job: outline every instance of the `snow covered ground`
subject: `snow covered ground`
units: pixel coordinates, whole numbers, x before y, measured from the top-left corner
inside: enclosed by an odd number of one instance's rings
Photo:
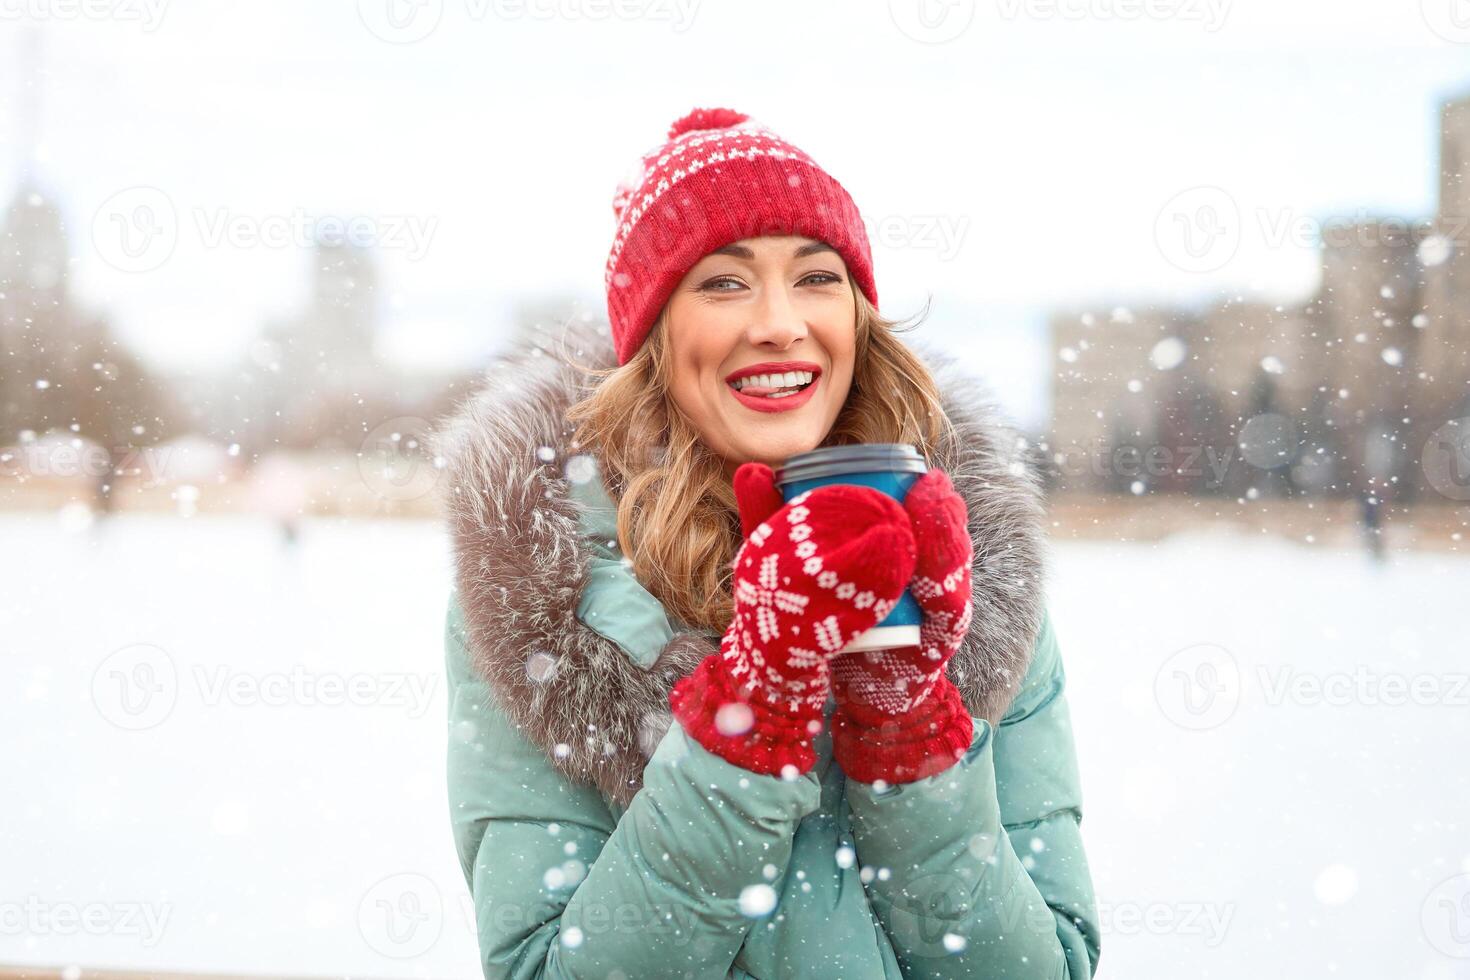
[[[0,686],[0,731],[7,801],[0,831],[0,962],[255,973],[477,977],[472,915],[448,833],[443,770],[442,620],[450,576],[446,537],[435,523],[309,520],[294,551],[257,518],[127,516],[100,528],[50,514],[0,515],[8,558],[0,578],[5,683]],[[1439,980],[1470,977],[1470,664],[1464,615],[1470,563],[1457,555],[1404,554],[1375,569],[1361,553],[1200,532],[1156,544],[1057,544],[1048,596],[1065,659],[1086,799],[1084,828],[1106,929],[1101,977],[1125,980],[1259,976]]]

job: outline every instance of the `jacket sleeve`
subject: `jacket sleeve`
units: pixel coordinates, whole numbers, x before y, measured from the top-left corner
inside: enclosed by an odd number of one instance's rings
[[[796,825],[821,802],[819,782],[811,772],[793,780],[747,772],[704,750],[674,722],[644,769],[644,784],[618,821],[595,788],[565,779],[497,706],[489,686],[471,672],[456,604],[452,602],[446,626],[446,661],[450,683],[448,780],[452,827],[462,871],[472,896],[483,973],[486,978],[726,977],[743,975],[731,966],[756,919],[745,913],[768,897],[764,884],[778,894],[788,866]]]
[[[877,869],[865,877],[871,903],[889,935],[907,980],[973,976],[1086,980],[1095,972],[1101,948],[1094,892],[1080,834],[1081,801],[1073,738],[1064,693],[1064,672],[1051,620],[1047,613],[1024,684],[997,730],[978,718],[970,751],[950,770],[913,783],[881,788],[855,781],[847,783],[855,850],[863,866]]]

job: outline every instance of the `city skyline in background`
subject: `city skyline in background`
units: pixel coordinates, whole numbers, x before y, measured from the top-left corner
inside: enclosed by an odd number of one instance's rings
[[[269,9],[288,26],[273,45],[244,32],[235,57],[199,62],[187,39],[223,27],[195,10],[162,8],[158,22],[41,22],[40,68],[28,77],[23,56],[0,66],[0,139],[17,149],[28,126],[37,134],[28,165],[62,215],[72,250],[69,276],[78,305],[111,321],[119,338],[162,373],[210,372],[250,355],[268,328],[311,304],[313,220],[359,218],[376,265],[377,354],[408,371],[473,371],[496,346],[520,306],[567,298],[601,319],[600,270],[612,232],[611,190],[627,163],[690,104],[734,104],[806,147],[852,191],[870,224],[884,312],[910,316],[933,299],[923,336],[961,352],[1023,425],[1038,429],[1049,415],[1052,362],[1046,319],[1062,306],[1206,302],[1228,292],[1265,302],[1302,302],[1319,287],[1316,244],[1290,233],[1298,222],[1385,215],[1416,219],[1435,213],[1437,105],[1470,89],[1467,46],[1444,39],[1418,9],[1378,15],[1371,37],[1338,20],[1271,23],[1259,8],[1229,7],[1219,28],[1179,22],[1137,26],[1179,40],[1178,50],[1124,66],[1114,45],[1107,66],[1086,51],[1088,33],[1122,26],[1006,20],[937,45],[915,42],[898,24],[860,24],[871,56],[947,93],[934,103],[881,90],[882,79],[856,79],[844,100],[775,94],[758,76],[761,60],[778,58],[792,42],[774,37],[759,56],[731,57],[746,72],[715,93],[707,83],[678,96],[645,65],[627,69],[649,95],[626,107],[601,104],[594,86],[574,98],[549,86],[505,100],[495,94],[537,50],[544,25],[533,20],[451,23],[474,8],[446,7],[438,30],[415,43],[385,43],[359,8],[351,31],[321,19],[327,14]],[[1239,246],[1227,263],[1204,272],[1181,267],[1158,243],[1155,225],[1173,197],[1198,185],[1224,189],[1243,215]],[[168,255],[131,264],[107,234],[133,215],[139,191],[175,224]],[[1122,87],[1198,56],[1172,93],[1150,86],[1098,113],[1084,79],[1101,69]],[[556,35],[566,51],[568,88],[612,55],[575,30]],[[657,51],[676,25],[654,22],[610,25],[628,52]],[[735,31],[728,11],[701,7],[684,31]],[[19,151],[0,162],[0,198],[11,198],[27,160]],[[283,140],[293,142],[292,167],[250,165]],[[973,85],[974,119],[936,111]],[[149,103],[143,126],[117,127],[131,98]],[[1248,48],[1256,66],[1246,77],[1221,70]],[[836,22],[805,10],[792,13],[795,27]],[[894,166],[918,159],[924,172],[908,179]],[[1001,152],[986,139],[999,136],[1024,152]],[[115,150],[85,149],[87,133]],[[1043,69],[1026,58],[1050,50]],[[17,50],[25,30],[6,29]]]
[[[1066,463],[1066,456],[1111,458],[1113,465],[1089,470],[1061,465],[1073,490],[1088,486],[1140,494],[1169,489],[1248,500],[1293,495],[1357,495],[1371,503],[1439,494],[1457,501],[1470,499],[1470,204],[1470,100],[1469,96],[1442,105],[1437,143],[1439,190],[1434,214],[1414,217],[1361,214],[1309,229],[1320,241],[1321,278],[1318,293],[1301,303],[1270,303],[1233,295],[1210,305],[1058,311],[1051,323],[1057,382],[1049,435],[1053,463]],[[1206,270],[1229,261],[1245,220],[1229,195],[1216,188],[1198,188],[1179,196],[1161,224],[1160,243],[1180,265]],[[1151,456],[1149,467],[1121,460]],[[1200,461],[1206,454],[1222,457],[1213,467]],[[1227,465],[1238,452],[1245,465]]]

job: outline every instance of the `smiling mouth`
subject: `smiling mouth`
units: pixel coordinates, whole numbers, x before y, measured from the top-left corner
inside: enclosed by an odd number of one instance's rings
[[[765,376],[754,376],[726,383],[731,390],[747,397],[778,400],[799,394],[816,383],[820,375],[814,372],[802,372],[810,375],[809,380],[786,384],[785,378]]]

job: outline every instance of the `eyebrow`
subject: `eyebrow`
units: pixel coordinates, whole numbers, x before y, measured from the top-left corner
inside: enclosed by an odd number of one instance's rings
[[[825,242],[815,241],[797,248],[792,257],[797,258],[803,258],[813,254],[830,251],[835,252],[834,248]],[[709,254],[722,254],[748,260],[754,259],[754,253],[750,248],[736,244],[731,244],[715,250]]]

